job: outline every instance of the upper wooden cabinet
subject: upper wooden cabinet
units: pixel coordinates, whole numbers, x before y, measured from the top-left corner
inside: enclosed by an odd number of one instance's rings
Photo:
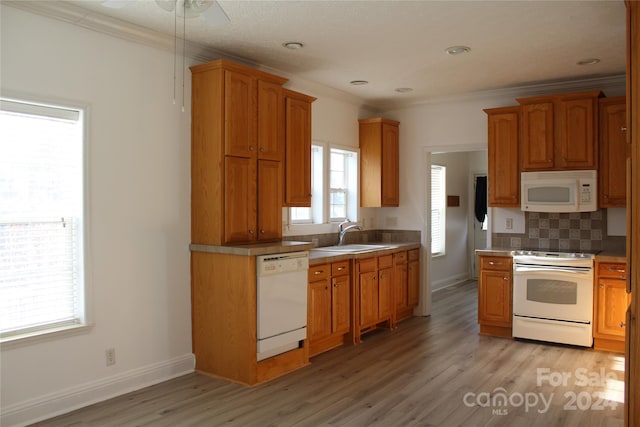
[[[286,79],[223,60],[192,66],[192,152],[191,162],[192,174],[192,243],[217,245],[235,243],[246,243],[264,240],[277,240],[281,238],[282,174],[282,163],[284,148],[284,107],[282,86]]]
[[[285,175],[284,206],[293,207],[311,207],[311,104],[316,98],[285,89],[284,94],[285,126]]]
[[[488,166],[489,170],[488,183],[488,206],[513,207],[520,207],[520,197],[519,150],[519,125],[520,107],[503,107],[505,108],[484,109],[488,116]]]
[[[597,125],[598,99],[601,95],[601,91],[593,91],[540,97],[516,99],[522,106],[521,115],[522,119],[520,136],[521,170],[526,171],[564,169],[597,169]]]
[[[359,119],[360,172],[360,202],[362,207],[376,207],[399,206],[399,122],[393,120],[381,118]]]
[[[599,113],[600,119],[599,136],[600,150],[599,167],[599,207],[603,208],[618,207],[626,207],[626,174],[628,150],[626,139],[626,97],[613,97],[611,98],[603,98],[599,100]]]

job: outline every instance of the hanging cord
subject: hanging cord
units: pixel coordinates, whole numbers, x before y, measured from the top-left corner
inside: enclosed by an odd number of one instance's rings
[[[183,0],[183,45],[182,68],[182,111],[184,114],[185,110],[185,67],[186,45],[186,1],[188,0]]]

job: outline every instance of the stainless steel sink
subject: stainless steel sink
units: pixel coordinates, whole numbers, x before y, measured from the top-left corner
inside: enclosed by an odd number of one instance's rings
[[[392,246],[377,244],[347,244],[347,245],[319,247],[314,250],[323,251],[335,252],[346,253],[357,253],[368,252],[390,248]]]

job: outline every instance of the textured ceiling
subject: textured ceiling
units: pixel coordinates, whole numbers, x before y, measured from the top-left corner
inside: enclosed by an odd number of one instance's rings
[[[186,38],[230,56],[285,72],[353,94],[373,106],[403,105],[438,97],[526,85],[625,74],[625,8],[623,0],[607,1],[250,1],[220,0],[220,4],[232,22],[212,27],[201,17],[186,20]],[[104,14],[167,34],[174,34],[174,15],[160,8],[153,0],[119,1],[125,6],[117,9],[107,8],[98,1],[76,0],[68,3],[84,8],[91,14]],[[445,47],[464,44],[472,49],[466,55],[452,56],[445,53]],[[285,41],[302,41],[304,49],[290,50],[281,47]],[[600,63],[589,66],[575,65],[580,59],[600,58]],[[350,80],[368,80],[370,84],[363,86],[351,86]],[[411,87],[413,92],[396,93],[397,87]],[[182,20],[178,24],[178,33],[182,32]]]

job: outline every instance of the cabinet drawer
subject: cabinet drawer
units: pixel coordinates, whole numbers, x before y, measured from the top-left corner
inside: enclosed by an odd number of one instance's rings
[[[411,261],[420,259],[419,258],[419,249],[413,249],[409,251],[408,252],[408,259]]]
[[[358,263],[359,273],[376,271],[377,269],[378,262],[376,257],[372,257],[374,258],[370,258],[362,259],[357,261]]]
[[[481,256],[480,259],[480,268],[483,270],[497,270],[504,271],[511,270],[512,264],[512,258],[510,257]]]
[[[379,269],[383,269],[385,268],[392,267],[393,263],[393,255],[383,255],[385,256],[380,256],[378,259],[378,263]]]
[[[348,261],[343,261],[339,262],[336,262],[331,264],[331,275],[334,276],[339,276],[348,275],[350,271],[350,262]]]
[[[605,277],[621,279],[626,279],[626,265],[621,263],[599,263],[598,266],[597,273],[598,277]]]
[[[308,281],[311,282],[329,277],[331,272],[331,268],[329,264],[322,264],[320,265],[310,266],[308,272]]]
[[[407,252],[401,252],[393,254],[394,262],[396,264],[403,264],[407,262],[408,257]]]

